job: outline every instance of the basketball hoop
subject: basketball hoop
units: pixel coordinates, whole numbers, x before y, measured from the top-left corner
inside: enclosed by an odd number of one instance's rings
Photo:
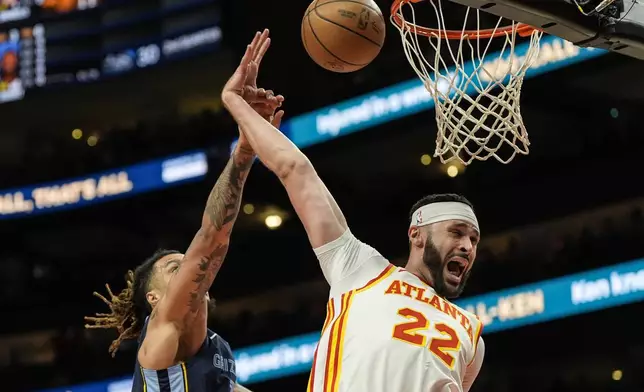
[[[528,154],[530,144],[520,111],[520,94],[525,73],[537,57],[542,32],[528,25],[512,21],[509,26],[500,26],[502,18],[498,19],[494,28],[480,29],[480,10],[466,7],[464,24],[460,30],[446,30],[441,0],[428,0],[436,13],[437,29],[417,25],[414,4],[424,0],[394,0],[391,9],[391,22],[399,29],[406,58],[434,100],[437,125],[436,149],[434,154],[444,163],[457,159],[467,166],[475,159],[484,161],[492,157],[505,164],[509,163],[516,154]],[[517,35],[530,38],[529,48],[524,55],[518,56],[514,51]],[[493,39],[498,37],[505,37],[502,49],[491,58],[486,58]],[[428,48],[422,48],[420,36],[426,37],[435,54],[432,62],[424,53]],[[466,29],[470,13],[476,13],[476,29]],[[455,48],[442,40],[454,41]],[[407,20],[403,13],[403,9],[409,10]],[[464,48],[467,52],[471,58],[464,58]],[[448,51],[450,59],[442,57]]]

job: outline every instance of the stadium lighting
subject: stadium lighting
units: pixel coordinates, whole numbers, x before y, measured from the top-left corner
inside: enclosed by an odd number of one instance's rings
[[[273,215],[275,214],[271,215],[268,215],[265,219],[265,225],[270,229],[275,229],[282,225],[282,218],[278,215]]]
[[[453,178],[457,176],[459,174],[459,170],[456,166],[452,165],[449,165],[447,169],[447,174],[448,176]]]
[[[253,214],[253,213],[255,210],[255,208],[253,204],[248,203],[243,206],[243,212],[248,215]]]
[[[618,381],[622,379],[622,375],[623,375],[621,370],[614,370],[612,373],[612,378],[614,381]]]

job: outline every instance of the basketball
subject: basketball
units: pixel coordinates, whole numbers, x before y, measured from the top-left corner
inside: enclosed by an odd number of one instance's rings
[[[308,54],[315,63],[330,71],[341,73],[346,73],[356,71],[364,67],[373,61],[379,53],[384,43],[386,33],[385,22],[381,11],[373,0],[314,0],[307,9],[303,18],[301,28],[301,36],[303,44]]]

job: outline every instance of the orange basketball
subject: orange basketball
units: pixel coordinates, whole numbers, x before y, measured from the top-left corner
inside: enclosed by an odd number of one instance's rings
[[[328,70],[341,73],[352,72],[360,69],[372,62],[379,53],[384,43],[386,33],[385,29],[386,25],[381,11],[373,0],[314,0],[308,7],[302,20],[301,35],[304,46],[310,57],[319,65]]]

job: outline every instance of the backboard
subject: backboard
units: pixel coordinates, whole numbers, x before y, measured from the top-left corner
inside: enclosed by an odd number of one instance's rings
[[[608,50],[639,59],[644,61],[644,3],[632,0],[492,0],[450,0],[455,3],[479,9],[492,14],[533,26],[549,34],[555,35],[582,47],[594,47]]]

